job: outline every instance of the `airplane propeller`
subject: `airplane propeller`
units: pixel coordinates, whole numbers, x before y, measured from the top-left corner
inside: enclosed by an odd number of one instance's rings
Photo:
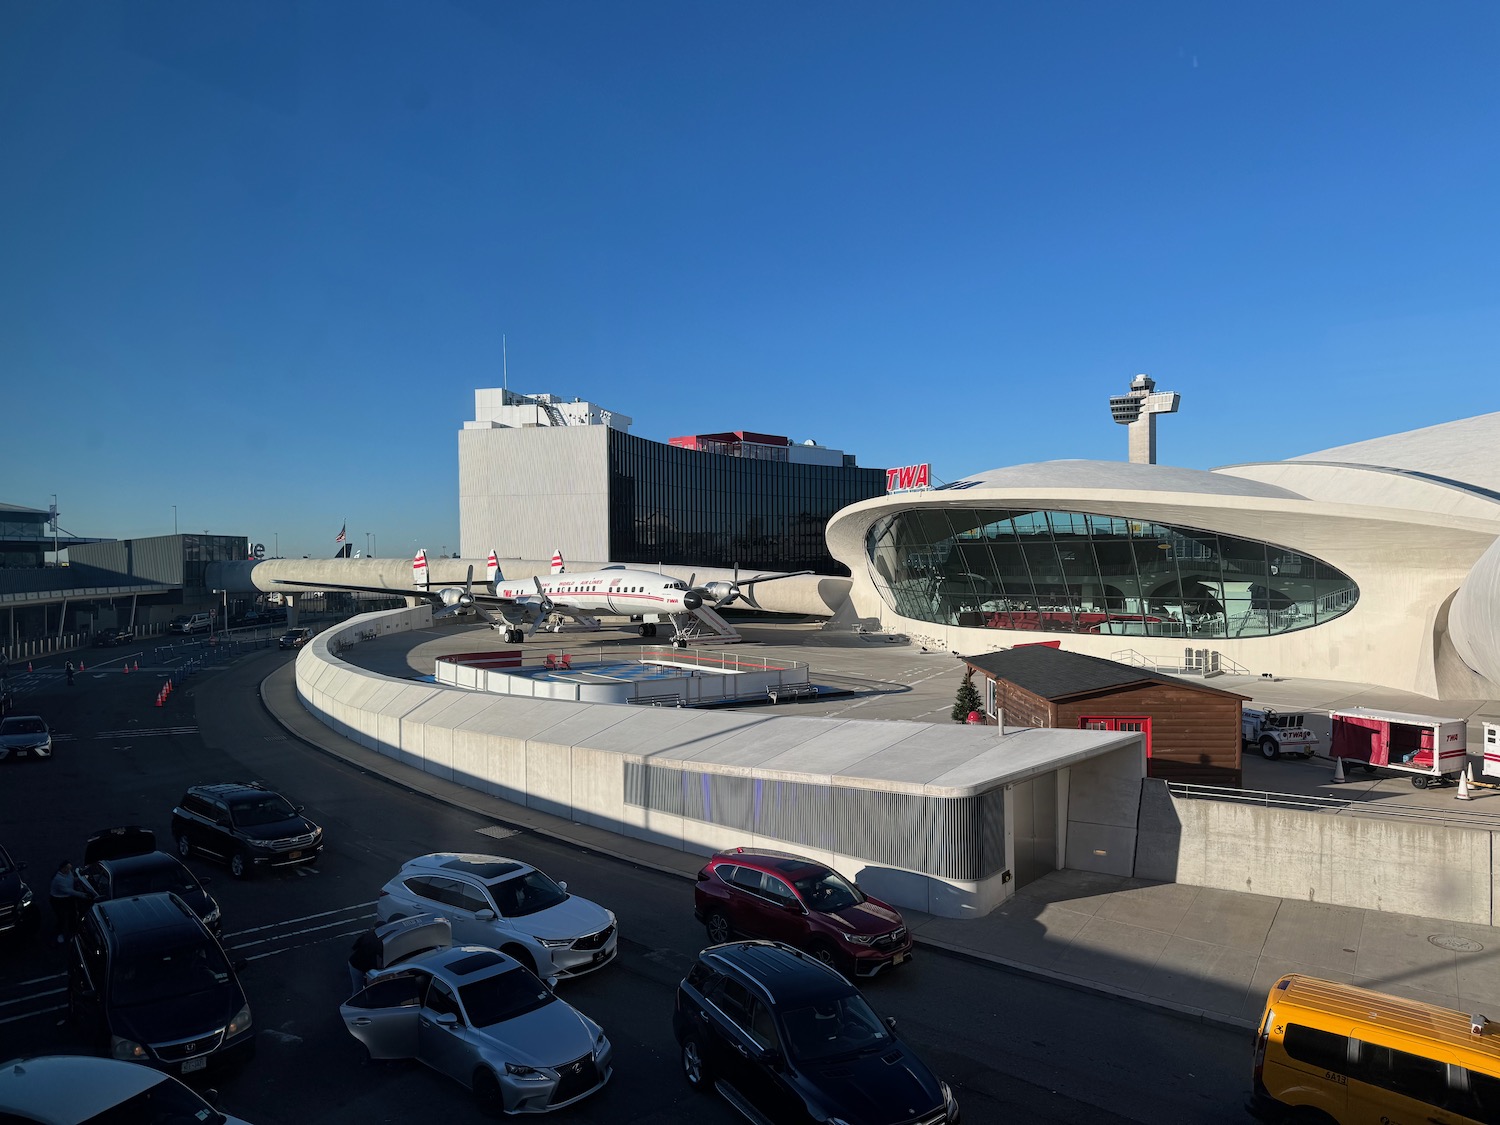
[[[702,607],[705,601],[711,601],[710,608],[716,610],[743,598],[756,584],[814,573],[810,571],[803,571],[757,577],[743,581],[739,580],[739,567],[735,562],[732,581],[714,581],[701,586],[696,586],[691,578],[688,583],[689,587],[682,600],[684,607],[690,610],[696,610]]]

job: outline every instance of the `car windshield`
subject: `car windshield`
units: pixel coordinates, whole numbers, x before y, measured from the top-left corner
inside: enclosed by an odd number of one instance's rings
[[[261,798],[236,802],[232,807],[234,820],[237,825],[250,827],[274,823],[292,818],[298,814],[282,796],[271,794]]]
[[[46,731],[45,723],[41,719],[31,718],[27,719],[7,719],[0,723],[0,734],[10,735],[21,734],[40,734]]]
[[[191,1090],[169,1077],[164,1077],[161,1082],[100,1113],[85,1119],[80,1125],[222,1125],[227,1119]]]
[[[793,886],[809,909],[825,912],[835,912],[864,902],[867,898],[856,887],[834,871],[826,870],[820,873],[795,880]]]
[[[891,1035],[860,995],[855,994],[788,1010],[783,1017],[789,1055],[804,1060],[819,1060],[884,1048],[892,1041]]]
[[[500,882],[495,882],[488,885],[500,915],[504,917],[519,917],[529,915],[552,907],[564,901],[570,896],[547,876],[534,870],[523,875]]]
[[[111,997],[115,1004],[126,1007],[143,1003],[175,999],[222,988],[232,979],[232,971],[216,943],[201,942],[119,958],[111,987]]]
[[[459,996],[471,1027],[484,1028],[518,1017],[556,1001],[555,995],[532,973],[523,967],[518,967],[477,981],[459,988]]]

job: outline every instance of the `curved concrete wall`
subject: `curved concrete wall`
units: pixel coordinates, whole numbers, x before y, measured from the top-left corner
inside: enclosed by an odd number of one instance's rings
[[[1448,619],[1449,635],[1455,650],[1467,666],[1493,683],[1500,684],[1500,540],[1496,541],[1474,565],[1453,600]]]
[[[627,767],[674,766],[699,774],[739,779],[751,776],[842,791],[857,806],[868,793],[871,807],[855,820],[874,821],[880,799],[902,795],[920,801],[931,815],[934,801],[961,804],[983,797],[1010,801],[1000,782],[984,778],[958,787],[849,775],[833,764],[864,761],[884,743],[899,760],[944,759],[943,747],[959,743],[958,767],[994,750],[994,729],[760,715],[741,712],[614,706],[488,695],[463,689],[384,676],[349,664],[335,654],[373,627],[383,634],[430,626],[430,609],[423,607],[360,616],[316,636],[299,654],[295,666],[298,693],[305,706],[324,723],[360,745],[419,769],[525,807],[700,854],[735,845],[792,848],[837,868],[876,895],[898,905],[946,916],[983,915],[1014,893],[1010,862],[981,879],[956,879],[851,854],[840,848],[842,826],[826,827],[827,849],[757,833],[736,832],[693,817],[672,815],[627,801]],[[1130,807],[1100,828],[1100,795],[1080,782],[1074,806],[1088,823],[1079,828],[1079,840],[1108,829],[1127,855],[1134,848],[1135,782],[1141,771],[1139,739],[1088,732],[1027,732],[1067,736],[1080,746],[1110,746],[1105,756],[1078,761],[1080,780],[1099,775],[1102,787],[1115,792],[1124,767]],[[769,746],[785,747],[801,768],[758,766]],[[723,747],[722,761],[708,757]]]

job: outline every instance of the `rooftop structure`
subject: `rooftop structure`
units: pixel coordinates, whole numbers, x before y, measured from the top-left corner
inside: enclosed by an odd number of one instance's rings
[[[1133,379],[1128,394],[1110,397],[1111,414],[1116,423],[1129,426],[1129,460],[1134,463],[1156,464],[1156,415],[1164,413],[1176,413],[1179,407],[1180,395],[1175,392],[1156,392],[1155,381],[1147,374],[1139,374]]]

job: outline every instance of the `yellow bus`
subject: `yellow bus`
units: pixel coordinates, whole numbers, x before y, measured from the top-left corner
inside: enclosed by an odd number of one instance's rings
[[[1265,1120],[1327,1125],[1495,1125],[1500,1122],[1500,1026],[1483,1017],[1303,975],[1282,976],[1270,991],[1255,1041],[1251,1112]]]

